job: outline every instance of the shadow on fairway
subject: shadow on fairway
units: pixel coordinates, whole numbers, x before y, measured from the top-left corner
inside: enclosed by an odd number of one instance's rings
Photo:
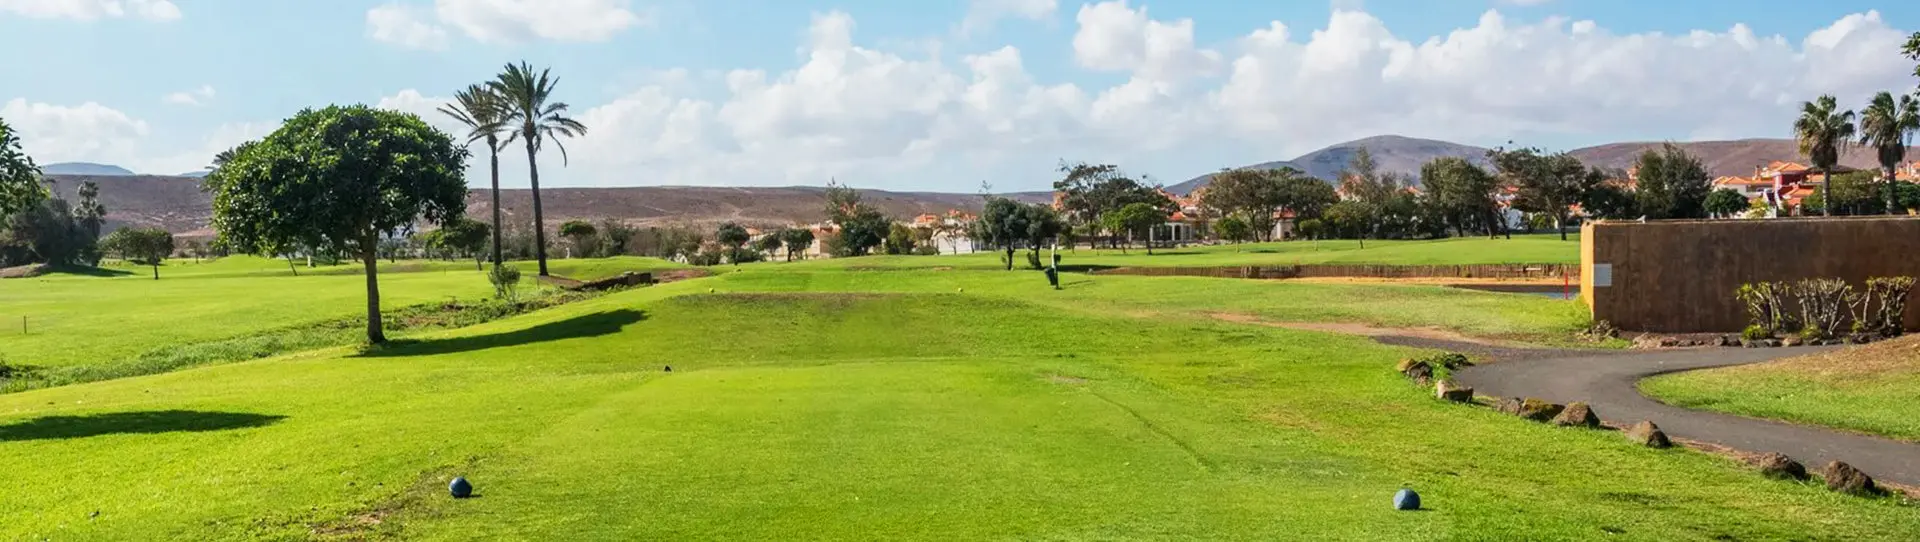
[[[285,416],[248,413],[167,410],[159,411],[119,412],[69,416],[65,415],[40,417],[23,422],[0,425],[0,442],[81,438],[113,434],[142,434],[216,431],[266,426],[282,420]]]
[[[50,274],[102,277],[112,277],[133,275],[134,271],[86,266],[57,266],[50,269]],[[144,265],[141,269],[147,269]]]
[[[465,352],[568,339],[601,336],[616,333],[626,326],[646,319],[645,312],[629,309],[622,309],[585,315],[514,331],[482,335],[429,340],[401,339],[391,340],[387,344],[371,348],[361,353],[362,357],[389,357],[429,355]]]

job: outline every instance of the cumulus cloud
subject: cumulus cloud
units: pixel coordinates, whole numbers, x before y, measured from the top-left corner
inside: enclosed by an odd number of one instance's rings
[[[374,7],[366,13],[366,35],[377,41],[395,44],[405,48],[429,50],[446,50],[449,45],[449,35],[445,28],[430,21],[425,9],[396,3]]]
[[[77,106],[66,106],[30,101],[17,97],[0,106],[0,115],[19,132],[24,152],[42,164],[70,161],[97,161],[135,157],[149,131],[147,123],[112,108],[93,102],[87,102]]]
[[[203,105],[215,96],[215,89],[209,85],[203,85],[199,89],[170,93],[162,98],[163,103],[175,105],[196,106]]]
[[[168,0],[0,0],[0,14],[10,13],[29,18],[44,19],[67,19],[90,21],[106,18],[132,18],[160,22],[174,21],[181,18],[181,13],[177,6]]]
[[[1520,19],[1493,9],[1455,30],[1440,35],[1402,36],[1368,12],[1344,9],[1309,27],[1267,22],[1220,43],[1198,43],[1193,21],[1155,19],[1143,5],[1112,1],[1079,8],[1071,41],[1074,63],[1084,70],[1120,76],[1112,84],[1088,85],[1028,70],[1024,51],[1012,46],[990,46],[954,54],[906,52],[868,45],[852,15],[836,12],[813,16],[800,46],[801,61],[790,68],[747,67],[697,76],[668,69],[598,102],[581,102],[595,90],[562,86],[560,92],[591,132],[566,142],[572,163],[563,168],[552,145],[541,158],[543,177],[559,185],[818,185],[832,178],[862,186],[967,191],[985,179],[1004,189],[1043,189],[1058,159],[1111,161],[1174,181],[1222,167],[1290,157],[1333,143],[1372,135],[1400,134],[1486,145],[1514,142],[1559,147],[1627,140],[1785,137],[1798,103],[1827,92],[1856,105],[1878,90],[1912,88],[1911,64],[1897,53],[1904,36],[1874,11],[1845,16],[1802,36],[1759,35],[1746,26],[1678,33],[1619,33],[1591,20]],[[462,129],[433,110],[447,100],[440,93],[409,90],[385,97],[378,105],[416,113],[455,135]],[[503,183],[524,186],[524,159],[518,150],[503,153]],[[66,138],[54,146],[29,136],[28,143],[70,154],[90,139]]]

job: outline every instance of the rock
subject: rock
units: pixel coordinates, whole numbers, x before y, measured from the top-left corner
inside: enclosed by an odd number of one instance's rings
[[[1399,372],[1408,378],[1424,386],[1431,381],[1433,374],[1433,370],[1431,366],[1423,361],[1407,359],[1401,361],[1397,368]]]
[[[450,494],[455,498],[466,498],[472,495],[472,485],[463,477],[456,477],[449,485]]]
[[[1555,426],[1596,428],[1599,426],[1600,421],[1588,404],[1581,402],[1568,403],[1559,414],[1550,421]]]
[[[1742,339],[1741,345],[1747,348],[1759,348],[1767,346],[1764,340]]]
[[[1735,347],[1741,345],[1741,339],[1736,335],[1724,335],[1719,338],[1719,342],[1717,346],[1724,347]]]
[[[1443,400],[1462,403],[1471,402],[1475,391],[1470,387],[1459,386],[1449,380],[1441,380],[1436,383],[1436,397]]]
[[[1773,340],[1779,344],[1779,346],[1790,347],[1803,345],[1804,341],[1799,337],[1794,335],[1790,335],[1782,339]]]
[[[1542,399],[1534,398],[1525,398],[1513,413],[1518,416],[1540,422],[1547,422],[1562,412],[1565,407]]]
[[[1417,492],[1404,488],[1397,491],[1393,498],[1393,505],[1395,510],[1405,511],[1418,510],[1421,508],[1420,498]]]
[[[1830,490],[1853,495],[1863,496],[1876,495],[1880,491],[1871,477],[1846,463],[1838,461],[1834,461],[1827,464],[1822,470],[1821,475]]]
[[[663,367],[663,372],[671,372],[673,371],[672,367],[669,365]]]
[[[1671,442],[1665,433],[1659,429],[1652,421],[1642,421],[1629,428],[1625,433],[1629,440],[1651,448],[1667,448],[1671,446]]]
[[[21,266],[0,268],[0,278],[30,278],[39,276],[48,272],[52,268],[46,264],[30,264]]]
[[[1803,465],[1782,453],[1775,452],[1765,454],[1752,461],[1762,474],[1767,477],[1779,479],[1802,480],[1807,479],[1808,473]]]
[[[1509,397],[1500,399],[1496,402],[1495,409],[1498,412],[1508,414],[1518,414],[1523,401],[1518,398]]]
[[[1767,339],[1762,343],[1766,347],[1780,347],[1784,345],[1783,341],[1779,339]]]

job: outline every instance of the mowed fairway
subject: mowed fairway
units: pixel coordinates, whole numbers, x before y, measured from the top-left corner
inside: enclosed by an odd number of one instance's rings
[[[1847,539],[1911,540],[1920,535],[1920,512],[1899,500],[1847,498],[1814,485],[1766,480],[1730,460],[1687,451],[1638,449],[1613,433],[1551,428],[1480,409],[1440,403],[1390,370],[1408,352],[1352,337],[1228,322],[1207,315],[1223,309],[1282,319],[1366,315],[1385,322],[1461,316],[1472,330],[1544,334],[1576,324],[1562,301],[1408,286],[1366,301],[1370,286],[1070,275],[1066,290],[1048,291],[1038,274],[973,271],[802,272],[769,266],[615,294],[464,329],[363,355],[344,348],[133,378],[0,395],[0,465],[0,538],[105,539],[401,538],[410,539],[1039,539]],[[1422,491],[1429,511],[1392,512],[1388,498],[1405,483]],[[474,480],[479,499],[450,500],[444,487],[454,474]],[[1361,308],[1311,308],[1346,298]]]
[[[1139,247],[1124,250],[1080,248],[1061,251],[1064,266],[1137,267],[1191,266],[1200,267],[1266,265],[1344,264],[1443,265],[1549,263],[1572,264],[1579,263],[1579,236],[1571,233],[1566,241],[1549,234],[1527,234],[1508,239],[1456,238],[1437,240],[1334,240],[1231,244],[1155,249],[1152,254]],[[864,269],[919,268],[994,269],[1004,265],[996,252],[984,252],[960,255],[927,256],[883,256],[811,260],[786,265],[809,268],[843,268]],[[1026,266],[1025,250],[1016,254],[1016,267]]]

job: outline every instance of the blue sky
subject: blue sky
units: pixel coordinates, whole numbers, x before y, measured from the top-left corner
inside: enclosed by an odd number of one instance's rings
[[[755,185],[821,184],[831,177],[860,186],[972,192],[983,180],[1005,190],[1043,188],[1058,160],[1110,161],[1171,183],[1221,167],[1284,158],[1346,140],[1387,132],[1483,145],[1515,142],[1561,149],[1623,140],[1783,137],[1796,102],[1829,92],[1852,104],[1876,90],[1913,90],[1912,63],[1898,56],[1897,41],[1920,25],[1920,2],[1502,0],[1281,2],[1214,1],[1081,3],[1051,0],[859,1],[398,0],[373,2],[269,0],[0,0],[0,41],[13,75],[0,80],[0,114],[24,133],[27,150],[43,162],[97,161],[163,175],[195,169],[222,148],[263,135],[300,107],[357,101],[411,111],[452,130],[432,109],[454,90],[523,58],[562,76],[561,96],[592,131],[570,145],[570,164],[543,155],[543,181],[572,186],[664,184]],[[509,155],[505,185],[524,184],[523,161]]]

